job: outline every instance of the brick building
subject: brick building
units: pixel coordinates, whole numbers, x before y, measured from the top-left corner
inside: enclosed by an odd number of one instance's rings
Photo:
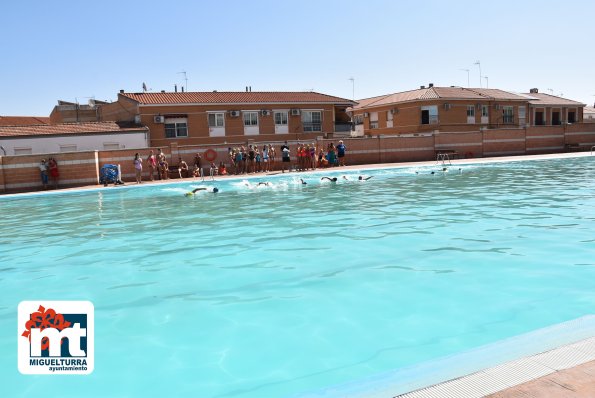
[[[583,121],[586,123],[595,123],[595,107],[590,107],[588,106],[584,108],[583,113]]]
[[[102,121],[99,110],[101,106],[110,103],[93,99],[89,99],[88,104],[82,104],[60,100],[58,100],[58,105],[54,107],[49,118],[51,124],[66,123],[73,123],[96,122]]]
[[[430,132],[436,131],[445,132],[462,132],[488,129],[521,128],[532,126],[550,126],[582,123],[584,104],[563,98],[540,93],[535,88],[526,94],[513,93],[498,89],[449,87],[435,87],[431,84],[427,88],[391,94],[360,100],[356,106],[351,109],[356,131],[361,135],[375,135]]]
[[[99,110],[100,120],[134,121],[149,128],[151,146],[164,146],[173,143],[180,145],[231,143],[242,143],[249,140],[258,141],[272,141],[302,139],[311,139],[331,133],[348,133],[351,128],[350,117],[345,110],[355,103],[350,100],[314,92],[193,92],[127,93],[121,90],[116,102],[102,105]]]

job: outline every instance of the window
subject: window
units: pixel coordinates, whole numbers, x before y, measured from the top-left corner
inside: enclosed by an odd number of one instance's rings
[[[436,105],[432,106],[425,106],[421,107],[421,124],[437,124],[438,122],[438,110]]]
[[[224,119],[225,121],[224,113],[209,113],[208,116],[208,121],[209,127],[224,127]]]
[[[519,106],[518,109],[518,121],[520,126],[524,126],[526,123],[526,110],[525,106]]]
[[[165,137],[167,138],[188,137],[187,126],[187,118],[165,118]]]
[[[243,116],[244,126],[257,126],[258,124],[258,112],[243,112]]]
[[[386,119],[388,122],[393,121],[393,114],[394,110],[390,110],[386,112]]]
[[[568,123],[575,123],[576,121],[576,115],[575,111],[569,111],[568,114]]]
[[[467,123],[470,124],[474,124],[475,122],[475,106],[471,105],[469,105],[468,104],[466,114],[467,112]]]
[[[481,112],[481,117],[486,118],[489,116],[488,113],[488,106],[486,105],[482,105],[481,109],[482,113]]]
[[[376,129],[379,127],[378,124],[378,112],[371,112],[370,115],[370,129]]]
[[[514,123],[514,119],[513,108],[512,106],[504,106],[503,109],[503,123],[506,124],[512,124]]]
[[[303,111],[302,115],[303,131],[306,132],[321,132],[322,130],[321,126],[322,118],[322,111]]]
[[[362,125],[364,120],[364,118],[362,114],[358,114],[360,115],[355,115],[354,118],[355,125]]]
[[[284,111],[284,112],[275,111],[277,112],[274,112],[274,117],[275,125],[288,125],[288,112]]]
[[[120,149],[120,147],[119,143],[103,143],[103,149],[106,150],[116,150]]]
[[[28,147],[28,148],[23,147],[17,148],[15,146],[14,151],[14,155],[28,155],[32,154],[32,148]]]
[[[60,152],[72,152],[77,151],[77,146],[73,144],[66,144],[64,145],[60,145]]]

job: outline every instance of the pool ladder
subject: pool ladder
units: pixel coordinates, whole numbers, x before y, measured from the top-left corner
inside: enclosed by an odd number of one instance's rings
[[[442,161],[442,165],[445,165],[447,161],[449,165],[452,165],[450,157],[448,153],[438,153],[437,155],[436,164],[437,164]]]

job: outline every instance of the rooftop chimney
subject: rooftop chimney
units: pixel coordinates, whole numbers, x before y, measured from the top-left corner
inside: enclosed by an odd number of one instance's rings
[[[122,89],[120,89],[119,93],[120,92],[122,95],[125,91]]]
[[[248,86],[246,86],[245,89],[246,92],[248,92]]]
[[[420,88],[421,89],[425,89],[425,86],[421,85]]]
[[[177,84],[174,84],[174,92],[178,93],[177,92]]]
[[[430,88],[431,88],[435,85],[433,83],[429,83],[428,86]]]
[[[181,91],[183,94],[184,90],[184,86],[181,86]]]
[[[165,90],[161,90],[161,93],[165,93]]]
[[[538,93],[539,93],[538,88],[531,88],[530,91],[531,94]]]

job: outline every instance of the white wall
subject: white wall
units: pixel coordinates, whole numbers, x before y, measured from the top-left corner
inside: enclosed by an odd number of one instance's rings
[[[118,144],[120,149],[143,148],[147,148],[149,145],[147,132],[134,132],[132,133],[104,134],[95,134],[52,136],[39,136],[27,138],[21,137],[0,137],[0,144],[6,152],[6,155],[15,155],[15,148],[31,148],[31,154],[56,153],[61,152],[60,145],[76,145],[76,151],[97,150],[105,150],[104,144]],[[0,148],[0,156],[5,154]],[[116,149],[114,147],[106,149]]]

